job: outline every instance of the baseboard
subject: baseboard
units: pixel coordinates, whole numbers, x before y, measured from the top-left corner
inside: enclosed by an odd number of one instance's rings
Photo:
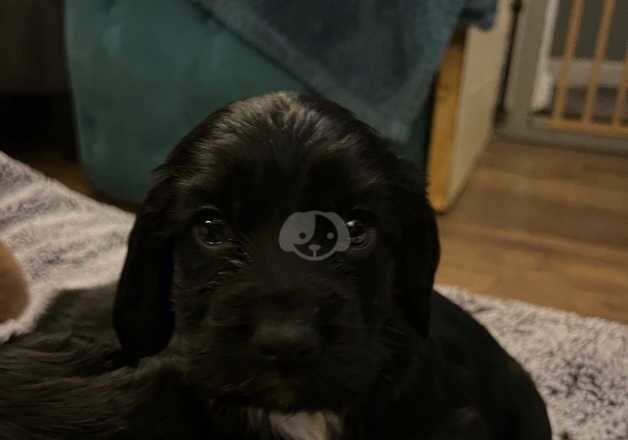
[[[592,64],[592,59],[578,58],[573,60],[570,71],[569,85],[579,87],[586,87],[588,83]],[[619,85],[623,69],[623,63],[620,61],[611,61],[607,60],[602,63],[599,85],[603,87],[616,87]],[[550,68],[555,80],[557,79],[560,71],[560,58],[552,58],[550,62]]]

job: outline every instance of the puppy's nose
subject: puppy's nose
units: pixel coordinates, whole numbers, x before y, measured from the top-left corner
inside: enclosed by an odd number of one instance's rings
[[[293,360],[302,359],[312,355],[316,350],[318,346],[318,336],[314,328],[306,322],[294,321],[277,322],[275,321],[264,321],[259,324],[255,330],[252,341],[263,357],[269,360]]]

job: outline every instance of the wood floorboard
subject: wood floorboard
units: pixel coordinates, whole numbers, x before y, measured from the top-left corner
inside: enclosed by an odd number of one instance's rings
[[[451,212],[439,217],[442,251],[441,263],[437,276],[437,282],[462,286],[476,292],[574,311],[582,315],[597,316],[628,323],[628,158],[624,157],[559,149],[545,148],[497,141],[492,143],[481,159],[466,189]]]

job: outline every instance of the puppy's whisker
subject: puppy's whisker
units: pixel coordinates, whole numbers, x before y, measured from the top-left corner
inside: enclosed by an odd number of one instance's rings
[[[213,351],[209,350],[203,350],[201,351],[196,351],[195,355],[199,357],[209,356],[213,359],[221,359],[226,361],[235,360],[241,360],[243,355],[239,352],[225,352],[217,353]]]
[[[202,284],[189,285],[182,283],[178,282],[177,280],[173,280],[172,283],[172,287],[178,291],[182,293],[189,293],[193,292],[199,288],[200,288],[204,285]]]
[[[383,325],[382,329],[389,332],[393,333],[397,335],[406,336],[408,336],[408,333],[401,330],[389,324],[388,324],[384,326]]]
[[[254,374],[244,379],[238,383],[229,383],[222,386],[221,385],[221,389],[223,392],[227,392],[237,390],[242,388],[245,387],[250,384],[257,378],[257,374]]]
[[[333,328],[342,329],[348,329],[365,330],[368,328],[367,327],[363,325],[350,325],[346,324],[328,323],[323,323],[322,325],[321,323],[321,328],[328,328],[335,329]]]
[[[213,321],[209,320],[211,321],[206,321],[206,325],[213,327],[224,328],[242,327],[246,327],[247,325],[246,323],[239,321],[230,322],[228,321]]]
[[[248,378],[245,379],[236,386],[239,388],[245,387],[255,380],[257,376],[255,375],[253,375]]]
[[[226,264],[235,269],[240,269],[246,267],[246,262],[238,259],[236,258],[226,258],[224,261]]]

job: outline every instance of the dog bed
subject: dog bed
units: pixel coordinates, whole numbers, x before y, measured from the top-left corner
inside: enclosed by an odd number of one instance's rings
[[[547,403],[555,439],[608,440],[628,439],[628,326],[596,318],[585,318],[574,314],[513,301],[504,301],[470,293],[457,287],[439,286],[439,290],[470,312],[487,327],[502,345],[529,370]],[[24,314],[18,319],[0,324],[0,344],[12,335],[28,332],[58,292],[67,289],[87,288],[114,282],[119,274],[126,250],[126,238],[133,221],[133,216],[116,208],[99,203],[74,192],[0,153],[0,239],[13,251],[23,267],[29,283],[31,300]]]

